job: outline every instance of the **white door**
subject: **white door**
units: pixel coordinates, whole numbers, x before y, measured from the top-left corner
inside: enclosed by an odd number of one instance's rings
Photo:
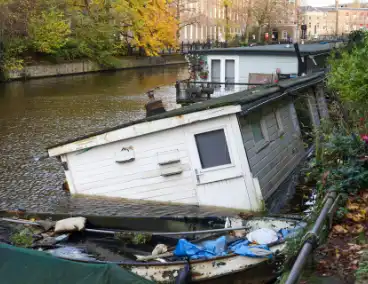
[[[195,177],[197,196],[200,205],[224,206],[225,207],[244,208],[244,204],[248,204],[250,200],[245,200],[246,190],[240,159],[236,146],[236,139],[240,139],[233,130],[233,120],[231,116],[227,116],[210,120],[189,127],[186,136],[189,147],[193,173]]]

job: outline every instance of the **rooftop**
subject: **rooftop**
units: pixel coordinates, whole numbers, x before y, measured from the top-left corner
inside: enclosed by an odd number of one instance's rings
[[[299,87],[303,85],[311,85],[317,80],[321,80],[324,76],[324,72],[319,72],[307,76],[295,78],[293,79],[282,81],[277,84],[266,85],[249,90],[242,91],[232,94],[208,100],[203,102],[191,104],[191,105],[176,109],[167,112],[142,119],[133,121],[92,133],[60,142],[54,145],[47,147],[47,149],[51,149],[102,134],[127,127],[132,125],[178,116],[214,108],[232,105],[241,105],[243,110],[250,108],[254,109],[256,104],[261,101],[269,99],[274,96],[278,96],[287,89],[291,89],[296,86]]]
[[[317,7],[307,6],[302,6],[300,8],[302,12],[325,12],[336,11],[336,7],[334,6]],[[359,8],[347,7],[343,5],[338,6],[338,10],[345,11],[368,11],[368,8]]]
[[[250,54],[273,55],[292,55],[296,54],[293,44],[276,44],[272,45],[264,45],[248,47],[222,48],[208,49],[193,51],[190,53],[199,54],[237,54]],[[333,42],[331,41],[329,42],[324,42],[309,44],[300,44],[299,49],[302,55],[311,55],[326,52],[328,52],[333,49],[333,44],[338,41]]]

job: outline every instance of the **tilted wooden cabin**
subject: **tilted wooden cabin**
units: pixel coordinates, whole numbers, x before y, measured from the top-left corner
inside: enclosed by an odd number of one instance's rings
[[[300,133],[298,118],[295,111],[292,94],[297,90],[311,96],[310,113],[319,115],[317,108],[326,108],[323,97],[316,101],[314,91],[308,91],[323,80],[324,75],[320,73],[291,80],[279,84],[245,91],[195,104],[143,119],[123,124],[116,127],[60,143],[48,149],[49,156],[61,158],[71,193],[190,204],[218,206],[246,210],[262,210],[265,199],[269,198],[301,160],[305,153]]]

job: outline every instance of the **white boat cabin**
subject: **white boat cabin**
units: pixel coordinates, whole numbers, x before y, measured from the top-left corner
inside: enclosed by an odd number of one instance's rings
[[[249,90],[195,104],[129,123],[89,135],[64,142],[48,148],[49,157],[60,157],[63,164],[68,184],[72,194],[91,195],[187,204],[215,206],[254,211],[262,210],[264,202],[274,192],[301,160],[305,153],[298,120],[294,106],[294,89],[303,90],[303,97],[310,96],[310,113],[314,124],[321,118],[313,116],[327,115],[322,88],[313,88],[324,79],[324,74],[315,74],[310,76],[289,80],[283,85]]]
[[[339,46],[343,42],[327,42],[321,43],[305,44],[299,45],[300,58],[292,44],[281,44],[246,47],[205,49],[201,50],[191,51],[187,58],[190,64],[196,65],[198,70],[194,76],[193,82],[216,83],[210,85],[215,87],[215,91],[212,97],[216,97],[257,86],[255,84],[265,84],[274,83],[280,80],[292,78],[302,75],[320,71],[324,69],[326,64],[326,59],[332,49]],[[177,94],[178,97],[184,99],[185,91],[181,94]]]

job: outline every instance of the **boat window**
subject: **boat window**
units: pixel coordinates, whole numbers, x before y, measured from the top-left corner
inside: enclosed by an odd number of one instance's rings
[[[211,81],[214,82],[221,82],[221,63],[219,59],[213,59],[211,62]]]
[[[274,118],[276,121],[277,131],[278,129],[279,134],[282,134],[284,132],[283,125],[280,112],[279,110],[274,110]]]
[[[254,139],[254,142],[257,143],[265,139],[265,137],[262,131],[261,122],[261,117],[260,115],[256,115],[258,116],[254,118],[251,124],[251,127]]]
[[[225,60],[225,82],[228,83],[234,83],[235,81],[235,60],[227,60],[229,59]],[[234,89],[234,85],[227,85],[224,87],[228,90],[232,90]]]
[[[231,161],[227,144],[224,129],[220,129],[213,131],[207,132],[195,135],[195,139],[202,168],[204,169],[224,165],[231,164]]]

